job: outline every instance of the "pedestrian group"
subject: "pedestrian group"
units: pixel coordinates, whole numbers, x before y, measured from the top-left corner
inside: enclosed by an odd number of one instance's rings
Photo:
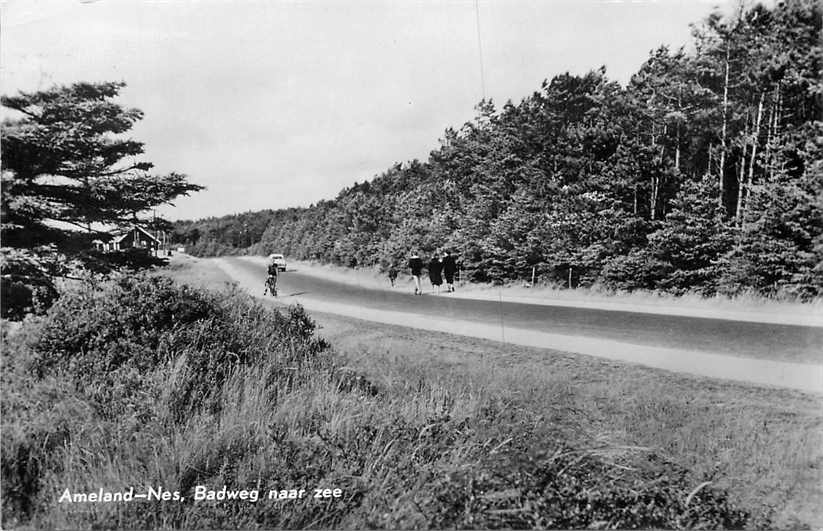
[[[456,262],[453,256],[447,250],[440,256],[434,254],[426,267],[432,287],[439,293],[445,278],[447,292],[454,292],[454,281],[457,270]],[[410,272],[415,284],[415,295],[422,295],[423,293],[421,286],[421,277],[424,266],[423,261],[417,253],[413,252],[409,259],[408,265]],[[389,278],[392,286],[394,286],[397,275],[397,269],[392,265],[389,270]]]

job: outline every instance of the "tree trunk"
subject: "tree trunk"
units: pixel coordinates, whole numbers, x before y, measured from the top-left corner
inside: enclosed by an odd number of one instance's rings
[[[650,207],[650,219],[655,221],[656,211],[656,193],[658,178],[655,173],[653,168],[650,180],[650,195],[649,199]],[[652,121],[652,129],[651,142],[653,150],[656,146],[656,142],[655,131],[654,123]]]
[[[654,187],[653,185],[651,204],[652,208],[651,219],[656,220],[656,207],[658,203],[660,189],[662,182],[662,174],[658,173],[654,178]],[[664,167],[665,148],[665,144],[661,143],[660,146],[660,167]],[[664,125],[663,132],[664,139],[667,132],[667,126]]]
[[[779,126],[781,111],[781,96],[780,85],[778,84],[775,88],[775,94],[772,106],[772,111],[770,119],[770,127],[769,138],[767,144],[767,158],[769,165],[769,180],[772,181],[774,177],[775,162],[771,151],[776,139],[779,135]]]
[[[652,187],[650,201],[650,217],[653,222],[656,218],[656,208],[658,195],[659,183],[659,176],[652,176]]]
[[[679,122],[676,128],[676,140],[675,163],[675,169],[679,174],[680,168],[680,157],[681,153],[680,142],[680,127]]]
[[[664,165],[665,145],[666,144],[662,143],[660,145],[661,150],[660,151],[660,165],[662,166]],[[665,141],[665,137],[668,131],[667,126],[668,125],[664,125],[663,128],[663,132],[662,134]]]
[[[771,153],[773,129],[773,125],[776,108],[776,94],[777,88],[775,88],[775,93],[771,99],[766,132],[765,155],[766,164],[769,168],[771,173]]]
[[[727,118],[728,98],[729,80],[730,58],[730,45],[727,40],[725,54],[725,68],[723,92],[722,111],[721,149],[719,171],[719,202],[722,207],[723,205],[725,164],[727,145]]]
[[[742,148],[738,170],[737,178],[738,190],[735,217],[738,223],[739,223],[742,211],[743,196],[744,188],[744,180],[746,173],[745,169],[748,143],[749,127],[749,118],[747,113],[746,123],[743,138],[746,139],[742,143]]]
[[[737,201],[735,209],[735,217],[739,223],[742,209],[744,185],[744,181],[746,158],[746,145],[744,144],[742,152],[740,156],[739,168],[737,177],[738,187]]]
[[[743,219],[745,216],[745,210],[749,197],[754,175],[754,169],[759,139],[760,129],[763,111],[764,94],[762,91],[760,96],[754,130],[752,136],[752,148],[745,189],[745,195],[743,198],[743,205],[741,208],[741,224],[743,223]]]

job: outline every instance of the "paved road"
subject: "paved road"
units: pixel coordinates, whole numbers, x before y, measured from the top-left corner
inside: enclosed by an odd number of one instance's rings
[[[486,324],[495,327],[509,327],[558,334],[609,339],[626,343],[708,352],[744,357],[820,364],[823,360],[823,327],[813,327],[760,323],[618,311],[461,299],[444,296],[416,296],[401,291],[377,290],[332,281],[294,271],[288,271],[279,277],[280,300],[286,302],[293,296],[379,310],[399,311]],[[266,270],[262,265],[238,258],[227,258],[231,265],[260,279],[261,292]]]

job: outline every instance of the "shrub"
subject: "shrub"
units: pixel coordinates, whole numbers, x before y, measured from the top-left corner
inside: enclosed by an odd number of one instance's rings
[[[4,339],[3,388],[3,520],[26,517],[32,512],[42,486],[44,470],[61,466],[53,456],[60,448],[83,436],[91,429],[110,435],[132,422],[154,428],[146,429],[155,437],[201,412],[216,414],[221,408],[224,383],[236,369],[266,362],[266,381],[272,390],[283,389],[295,384],[293,366],[323,370],[333,367],[326,343],[313,336],[314,324],[301,307],[291,308],[286,315],[262,307],[237,292],[216,295],[175,284],[163,277],[134,276],[83,284],[65,293],[43,318],[30,319],[17,334]]]
[[[56,269],[53,263],[39,258],[30,252],[3,247],[0,251],[0,262],[2,269],[0,276],[0,318],[21,321],[28,313],[42,314],[53,302],[57,297],[57,291],[54,285],[53,275]]]
[[[617,468],[586,452],[562,447],[550,453],[544,451],[534,454],[509,452],[504,455],[488,457],[476,465],[460,467],[436,482],[430,496],[418,503],[426,515],[429,527],[440,528],[528,529],[537,528],[696,528],[743,528],[747,522],[749,513],[734,509],[724,493],[709,489],[701,489],[690,498],[686,471],[669,463],[633,473],[619,473]]]

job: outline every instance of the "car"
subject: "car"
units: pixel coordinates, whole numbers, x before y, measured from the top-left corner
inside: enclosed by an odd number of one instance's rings
[[[285,258],[283,254],[275,253],[269,255],[269,261],[275,263],[280,271],[286,271],[287,266]]]

